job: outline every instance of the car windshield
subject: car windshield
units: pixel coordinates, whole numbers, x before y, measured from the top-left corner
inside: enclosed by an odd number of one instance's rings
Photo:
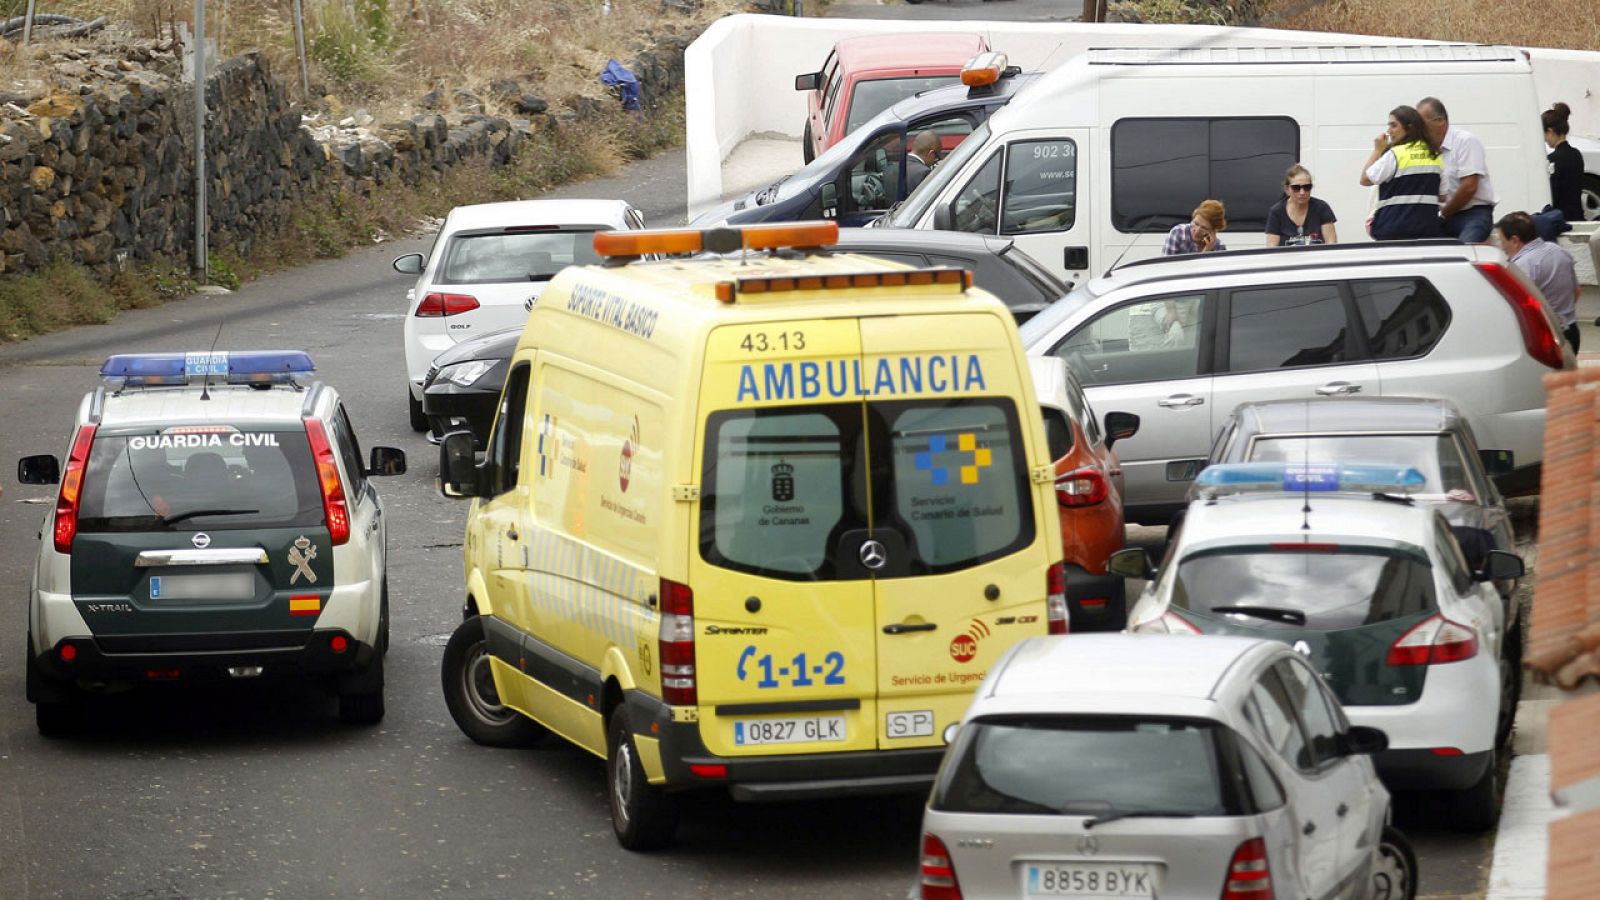
[[[1024,347],[1031,347],[1036,343],[1050,336],[1060,324],[1102,294],[1098,280],[1091,280],[1076,288],[1030,319],[1019,328]]]
[[[857,83],[854,88],[846,128],[847,133],[856,129],[900,100],[926,90],[952,85],[959,81],[959,75],[944,75],[886,79],[864,80]]]
[[[1230,614],[1230,622],[1264,628],[1345,629],[1413,616],[1436,608],[1436,598],[1431,567],[1421,550],[1364,546],[1308,545],[1294,544],[1219,548],[1194,553],[1179,561],[1171,593],[1171,606],[1214,618]],[[1242,620],[1239,614],[1216,610],[1220,607],[1290,611],[1281,617],[1254,615]]]
[[[450,240],[435,283],[455,285],[507,283],[549,280],[565,266],[597,263],[600,259],[593,249],[593,235],[597,228],[590,227],[578,229],[455,234]]]
[[[1458,444],[1450,433],[1426,434],[1358,434],[1303,436],[1260,436],[1251,440],[1248,460],[1266,462],[1298,462],[1304,460],[1338,460],[1345,463],[1356,461],[1413,467],[1428,480],[1420,493],[1441,495],[1452,492],[1464,493],[1476,500],[1475,491]]]
[[[79,526],[84,533],[108,532],[313,526],[321,523],[324,509],[304,428],[282,431],[245,431],[225,426],[177,426],[161,431],[96,435],[83,481]]]
[[[1218,724],[1201,720],[1137,716],[1008,716],[978,719],[964,726],[936,787],[932,805],[936,809],[964,813],[1102,815],[1115,813],[1164,812],[1179,815],[1231,815],[1219,781]]]
[[[977,154],[987,144],[990,132],[987,121],[976,129],[940,162],[893,212],[876,222],[883,227],[914,228],[947,183],[957,177],[969,158]]]
[[[1028,282],[1039,290],[1043,303],[1052,303],[1068,293],[1067,286],[1025,252],[1013,244],[1006,247],[999,255],[1016,266]]]

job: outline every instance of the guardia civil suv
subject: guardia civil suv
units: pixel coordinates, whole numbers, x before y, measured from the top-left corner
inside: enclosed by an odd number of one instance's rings
[[[52,737],[73,731],[86,696],[156,682],[296,676],[318,679],[338,695],[343,720],[371,724],[383,717],[383,661],[388,641],[385,531],[381,501],[368,477],[403,473],[403,451],[376,446],[365,463],[345,405],[332,387],[310,380],[314,362],[302,352],[113,355],[100,370],[105,383],[81,401],[65,466],[50,454],[24,457],[17,468],[22,484],[60,484],[57,502],[45,519],[30,591],[26,688],[41,733]]]

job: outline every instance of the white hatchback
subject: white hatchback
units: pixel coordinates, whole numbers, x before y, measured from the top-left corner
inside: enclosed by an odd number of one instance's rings
[[[593,232],[643,228],[643,215],[623,200],[576,200],[513,201],[456,207],[449,213],[428,254],[410,253],[393,260],[395,271],[418,277],[408,294],[403,332],[408,384],[407,400],[411,426],[418,431],[426,430],[427,422],[421,406],[422,387],[435,356],[461,341],[523,323],[546,284],[565,266],[600,262],[592,247]]]

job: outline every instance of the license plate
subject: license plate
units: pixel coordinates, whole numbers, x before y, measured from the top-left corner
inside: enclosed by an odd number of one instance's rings
[[[1067,863],[1063,864],[1029,864],[1027,868],[1026,892],[1028,896],[1054,897],[1059,896],[1086,898],[1151,898],[1155,896],[1155,875],[1150,866],[1136,864],[1122,865],[1111,863]]]
[[[253,599],[256,592],[255,573],[246,571],[226,573],[199,573],[176,575],[152,575],[149,580],[149,599],[153,601],[237,601]]]
[[[846,740],[845,716],[840,715],[798,718],[737,720],[733,723],[734,729],[734,743],[741,746],[770,744],[828,742],[841,742]]]

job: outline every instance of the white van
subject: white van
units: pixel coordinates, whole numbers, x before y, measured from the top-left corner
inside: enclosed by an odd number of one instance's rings
[[[1316,195],[1336,211],[1341,240],[1366,240],[1365,227],[1375,189],[1359,186],[1360,172],[1392,108],[1432,95],[1445,103],[1453,124],[1482,139],[1498,200],[1496,213],[1541,209],[1549,200],[1544,146],[1530,62],[1522,50],[1502,46],[1418,45],[1354,47],[1121,49],[1090,50],[1041,78],[994,115],[938,165],[913,194],[876,224],[888,227],[954,230],[1001,234],[1074,285],[1123,261],[1160,255],[1165,233],[1208,197],[1225,202],[1230,226],[1221,236],[1229,250],[1265,246],[1264,227],[1269,208],[1281,198],[1285,170],[1298,161],[1314,174]]]

